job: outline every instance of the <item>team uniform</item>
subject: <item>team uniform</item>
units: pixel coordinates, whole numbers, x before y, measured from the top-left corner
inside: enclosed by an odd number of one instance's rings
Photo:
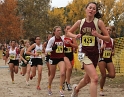
[[[25,62],[23,60],[21,66],[24,67],[26,67],[30,60],[30,55],[27,55],[26,52],[27,49],[24,47],[24,52],[22,57],[27,61],[27,64],[23,63]]]
[[[50,59],[49,60],[49,64],[54,65],[58,64],[60,61],[64,61],[64,55],[65,57],[64,52],[64,43],[62,37],[59,38],[59,39],[54,36],[51,38],[50,39],[48,43],[46,48],[46,52],[51,52]],[[56,50],[52,50],[51,46],[52,48],[54,46],[57,45],[57,49]]]
[[[38,55],[40,56],[32,56],[31,54],[31,68],[32,66],[43,65],[42,56],[42,45],[41,43],[39,47],[36,43],[36,48],[35,46],[34,50],[30,51],[35,54],[36,53],[40,54]]]
[[[45,62],[49,62],[50,56],[51,53],[49,51],[45,57]],[[47,40],[46,44],[47,46],[48,42]]]
[[[9,63],[13,63],[15,67],[16,66],[19,66],[19,51],[18,53],[17,48],[16,46],[14,50],[13,51],[11,47],[10,46],[9,53],[9,59],[10,59]]]
[[[105,43],[106,47],[105,48],[101,50],[100,54],[100,58],[99,62],[104,61],[105,63],[109,63],[112,62],[112,51],[114,48],[113,43],[113,39],[111,38],[110,42],[108,42],[101,40],[101,46],[102,48]]]
[[[96,68],[98,61],[99,55],[99,51],[98,46],[99,48],[99,42],[98,41],[99,39],[91,34],[92,30],[95,29],[97,30],[96,26],[94,22],[94,21],[88,23],[87,21],[86,23],[86,19],[82,25],[81,24],[80,31],[81,36],[80,43],[81,41],[80,46],[81,44],[80,50],[82,51],[80,51],[82,55],[80,56],[83,56],[82,62],[85,64],[89,64],[93,63],[93,64]]]
[[[73,60],[73,47],[66,41],[68,40],[72,42],[70,43],[73,43],[72,38],[70,38],[63,36],[64,40],[64,45],[66,48],[66,50],[64,52],[66,57],[71,61]]]
[[[1,55],[6,56],[6,48],[4,46],[3,50],[3,54]]]

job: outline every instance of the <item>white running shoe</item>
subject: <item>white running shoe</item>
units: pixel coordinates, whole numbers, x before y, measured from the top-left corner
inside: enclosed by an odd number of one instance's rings
[[[105,96],[104,92],[102,91],[100,91],[99,95],[101,96]]]
[[[60,92],[60,96],[62,97],[66,97],[65,96],[62,90],[58,91]]]
[[[75,89],[77,86],[77,84],[74,84],[72,87],[72,92],[71,97],[78,97],[78,95],[75,91]]]
[[[52,93],[51,89],[48,89],[48,95],[52,95]]]

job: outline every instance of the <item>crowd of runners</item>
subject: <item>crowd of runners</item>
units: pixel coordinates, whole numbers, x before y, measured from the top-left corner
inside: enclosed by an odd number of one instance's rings
[[[15,40],[11,40],[9,44],[6,44],[2,45],[3,55],[3,59],[5,60],[5,64],[9,65],[11,80],[12,78],[12,84],[16,83],[15,82],[14,78],[14,74],[17,74],[19,70],[18,71],[19,67],[21,67],[20,72],[21,75],[26,77],[26,85],[30,85],[30,80],[33,80],[33,77],[35,77],[37,72],[37,78],[38,76],[36,88],[37,90],[41,90],[42,86],[40,85],[42,77],[42,72],[43,58],[42,60],[43,55],[45,55],[45,59],[46,65],[48,68],[48,95],[54,95],[52,86],[52,83],[56,73],[56,69],[58,65],[58,67],[60,72],[60,76],[59,91],[61,97],[64,97],[65,86],[66,86],[68,91],[72,91],[72,94],[70,94],[70,97],[78,97],[78,94],[81,88],[85,86],[89,83],[90,83],[90,97],[97,97],[98,73],[97,75],[96,68],[98,64],[99,68],[99,69],[101,73],[100,86],[100,95],[104,97],[104,92],[103,88],[105,83],[106,77],[114,78],[115,76],[115,71],[114,66],[112,62],[112,57],[114,54],[114,42],[112,38],[110,38],[110,36],[112,32],[112,27],[108,26],[106,27],[101,19],[101,15],[99,12],[99,8],[95,2],[91,2],[86,5],[85,13],[86,11],[86,16],[83,20],[79,20],[72,26],[67,24],[64,28],[64,35],[62,35],[62,28],[59,26],[55,26],[53,29],[53,34],[49,34],[47,37],[47,40],[43,43],[40,36],[36,36],[32,38],[25,40],[21,40],[18,44]],[[84,76],[78,84],[71,85],[71,76],[74,63],[73,62],[74,58],[73,56],[73,52],[77,52],[78,54],[78,59],[81,63],[82,64],[81,69],[85,69],[85,74]],[[79,34],[74,34],[74,33],[79,27]],[[81,41],[79,42],[81,43],[77,44],[77,40]],[[108,73],[105,73],[107,69]]]

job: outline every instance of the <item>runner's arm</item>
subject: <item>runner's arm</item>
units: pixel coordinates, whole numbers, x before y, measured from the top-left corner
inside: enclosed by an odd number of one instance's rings
[[[52,37],[48,42],[48,44],[47,44],[45,52],[47,53],[53,51],[52,48],[53,43],[54,45],[54,39]]]
[[[69,42],[72,47],[77,49],[78,47],[78,45],[75,38],[72,38],[73,43]]]
[[[26,54],[35,56],[35,54],[31,52],[36,46],[37,45],[33,44],[27,49]]]
[[[73,33],[79,28],[81,21],[82,20],[78,20],[69,30],[67,33],[67,37],[68,36],[72,38],[77,38],[78,35],[74,34]]]
[[[24,49],[23,47],[20,52],[20,59],[25,62],[26,61],[23,57]]]

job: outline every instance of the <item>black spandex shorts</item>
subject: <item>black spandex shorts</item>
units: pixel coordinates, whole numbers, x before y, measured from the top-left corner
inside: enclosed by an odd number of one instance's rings
[[[99,62],[104,61],[106,63],[111,63],[112,61],[112,59],[110,58],[100,58]]]
[[[45,58],[45,62],[49,62],[50,56],[51,55],[46,55]]]
[[[57,65],[60,61],[64,61],[64,58],[60,58],[58,59],[54,58],[50,58],[49,60],[49,64],[53,65]]]
[[[65,53],[65,55],[71,62],[73,59],[73,53]]]
[[[10,60],[9,63],[13,63],[15,67],[16,66],[19,66],[19,60]]]
[[[42,58],[32,58],[31,61],[31,68],[32,66],[43,65],[43,63]]]

